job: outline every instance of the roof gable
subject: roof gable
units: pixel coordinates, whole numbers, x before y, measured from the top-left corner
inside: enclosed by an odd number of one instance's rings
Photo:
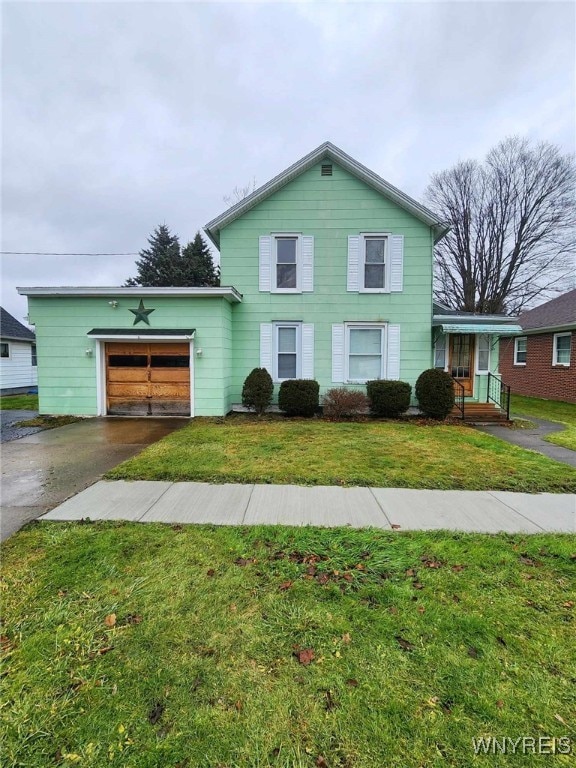
[[[18,340],[35,341],[35,334],[21,323],[9,313],[4,308],[0,307],[0,335],[2,338]]]
[[[524,330],[532,330],[542,328],[553,328],[573,325],[572,326],[576,327],[576,289],[573,289],[531,310],[529,310],[521,314],[519,319],[521,325]]]
[[[416,217],[434,230],[436,242],[449,230],[449,225],[441,221],[437,215],[407,195],[355,160],[330,142],[325,142],[239,202],[205,225],[205,231],[216,247],[220,248],[220,230],[273,194],[301,174],[322,160],[331,160]]]

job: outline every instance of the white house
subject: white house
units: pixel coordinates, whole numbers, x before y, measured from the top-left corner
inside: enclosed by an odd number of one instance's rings
[[[0,394],[10,394],[25,393],[37,385],[36,349],[35,340],[35,334],[12,316],[4,309],[0,307]]]

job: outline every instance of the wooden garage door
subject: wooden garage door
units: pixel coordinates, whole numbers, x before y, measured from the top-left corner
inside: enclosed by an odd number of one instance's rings
[[[106,344],[106,375],[107,413],[114,415],[190,415],[190,348],[188,343],[145,343],[117,342]]]

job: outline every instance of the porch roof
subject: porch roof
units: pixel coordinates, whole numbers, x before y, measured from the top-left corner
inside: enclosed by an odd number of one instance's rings
[[[478,323],[455,323],[446,322],[442,323],[434,323],[435,327],[439,327],[444,333],[473,334],[486,334],[504,336],[509,336],[518,335],[523,333],[521,325],[515,324],[506,324],[502,323],[498,324]]]

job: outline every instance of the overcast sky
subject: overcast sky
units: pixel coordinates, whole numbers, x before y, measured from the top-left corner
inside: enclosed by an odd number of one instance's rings
[[[559,144],[567,153],[575,150],[575,4],[553,2],[349,3],[3,3],[2,251],[99,252],[138,252],[157,223],[166,222],[185,244],[204,224],[227,207],[222,197],[255,178],[258,186],[327,139],[409,194],[421,200],[430,176],[464,158],[479,157],[506,135],[518,134]],[[134,272],[134,257],[2,256],[2,305],[22,321],[27,301],[16,294],[15,285],[119,285]]]

